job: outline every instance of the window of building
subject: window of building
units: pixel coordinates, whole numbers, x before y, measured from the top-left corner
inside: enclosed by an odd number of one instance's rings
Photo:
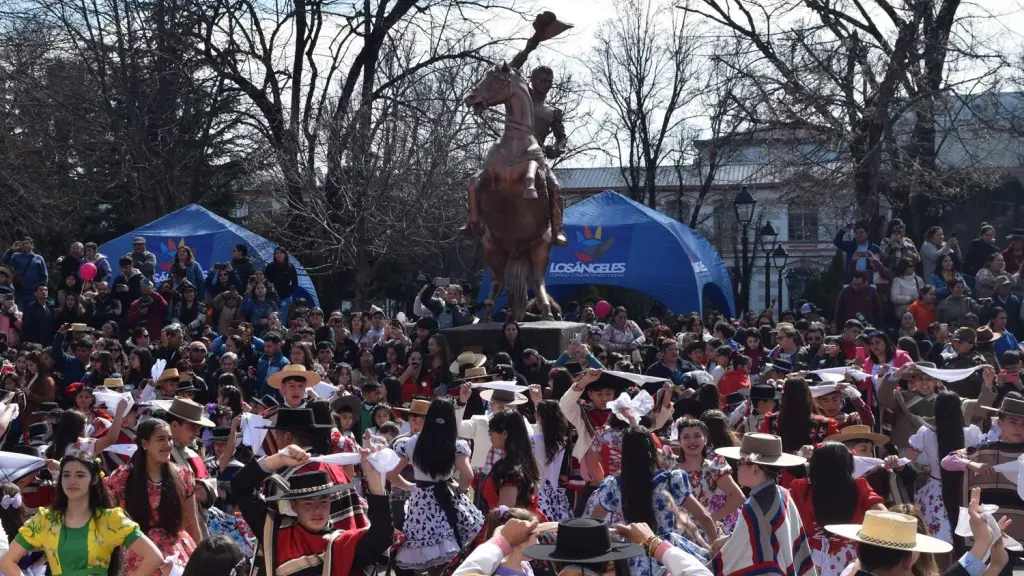
[[[788,241],[819,241],[819,211],[817,208],[802,206],[790,206],[788,213]]]

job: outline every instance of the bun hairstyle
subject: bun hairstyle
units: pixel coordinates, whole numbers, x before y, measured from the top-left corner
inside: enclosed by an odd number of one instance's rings
[[[530,522],[528,521],[538,520],[534,514],[528,510],[516,507],[510,508],[503,505],[493,509],[487,514],[485,528],[486,539],[490,539],[493,535],[496,529],[504,525],[510,520],[515,519]]]

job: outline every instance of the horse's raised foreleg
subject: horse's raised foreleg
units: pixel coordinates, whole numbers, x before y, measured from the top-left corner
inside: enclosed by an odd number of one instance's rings
[[[529,199],[534,199],[538,198],[538,193],[535,184],[536,177],[539,166],[539,163],[535,160],[528,161],[525,179],[524,198]]]
[[[468,208],[466,225],[460,230],[465,234],[479,236],[483,236],[483,226],[480,220],[478,190],[483,170],[476,172],[470,179],[467,188],[467,200]]]

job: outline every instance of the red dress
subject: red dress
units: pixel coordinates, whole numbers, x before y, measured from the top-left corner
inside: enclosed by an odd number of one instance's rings
[[[487,504],[489,509],[493,510],[500,506],[499,495],[500,487],[497,486],[492,476],[488,474],[485,480],[480,487],[480,495]],[[528,500],[522,495],[522,487],[520,487],[520,492],[517,498],[517,506],[529,510],[537,519],[539,524],[547,522],[547,518],[539,508],[539,499],[537,490],[532,490]],[[502,483],[501,487],[519,487],[518,479],[516,476],[510,476]],[[484,532],[482,530],[480,536],[483,536]]]
[[[812,413],[808,433],[808,440],[805,445],[811,445],[815,446],[824,442],[826,437],[839,433],[839,426],[835,419]],[[771,412],[762,420],[759,432],[777,435],[779,426],[779,412]],[[790,488],[795,478],[787,469],[783,469],[779,484],[786,489]]]
[[[161,485],[148,480],[148,494],[151,513],[149,520],[150,527],[146,534],[150,538],[165,557],[178,553],[175,564],[183,569],[197,546],[191,535],[183,528],[176,533],[171,534],[153,526],[159,519],[158,507],[160,502]],[[126,508],[126,498],[125,489],[130,467],[122,465],[104,480],[105,484],[112,497],[113,504],[122,508]],[[183,503],[195,494],[195,478],[190,468],[171,463],[172,470],[178,475],[179,494]],[[142,558],[128,549],[123,556],[123,573],[132,575],[141,563]],[[161,571],[157,570],[153,576],[159,576]]]
[[[793,480],[790,487],[790,493],[799,511],[804,530],[808,537],[815,564],[819,569],[820,576],[828,576],[840,574],[856,557],[856,551],[852,542],[828,533],[816,522],[813,505],[813,490],[807,478]],[[866,511],[879,504],[884,504],[883,498],[874,492],[865,478],[856,478],[855,483],[857,491],[857,501],[852,515],[846,524],[862,524]]]

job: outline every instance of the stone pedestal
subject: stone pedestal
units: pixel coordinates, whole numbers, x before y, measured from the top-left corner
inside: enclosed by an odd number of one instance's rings
[[[583,333],[587,328],[587,324],[558,321],[541,321],[520,323],[520,338],[525,348],[533,348],[547,359],[554,360],[565,350],[574,335]],[[449,343],[453,357],[464,351],[481,352],[494,352],[500,349],[501,342],[504,337],[502,323],[482,323],[440,330]]]

